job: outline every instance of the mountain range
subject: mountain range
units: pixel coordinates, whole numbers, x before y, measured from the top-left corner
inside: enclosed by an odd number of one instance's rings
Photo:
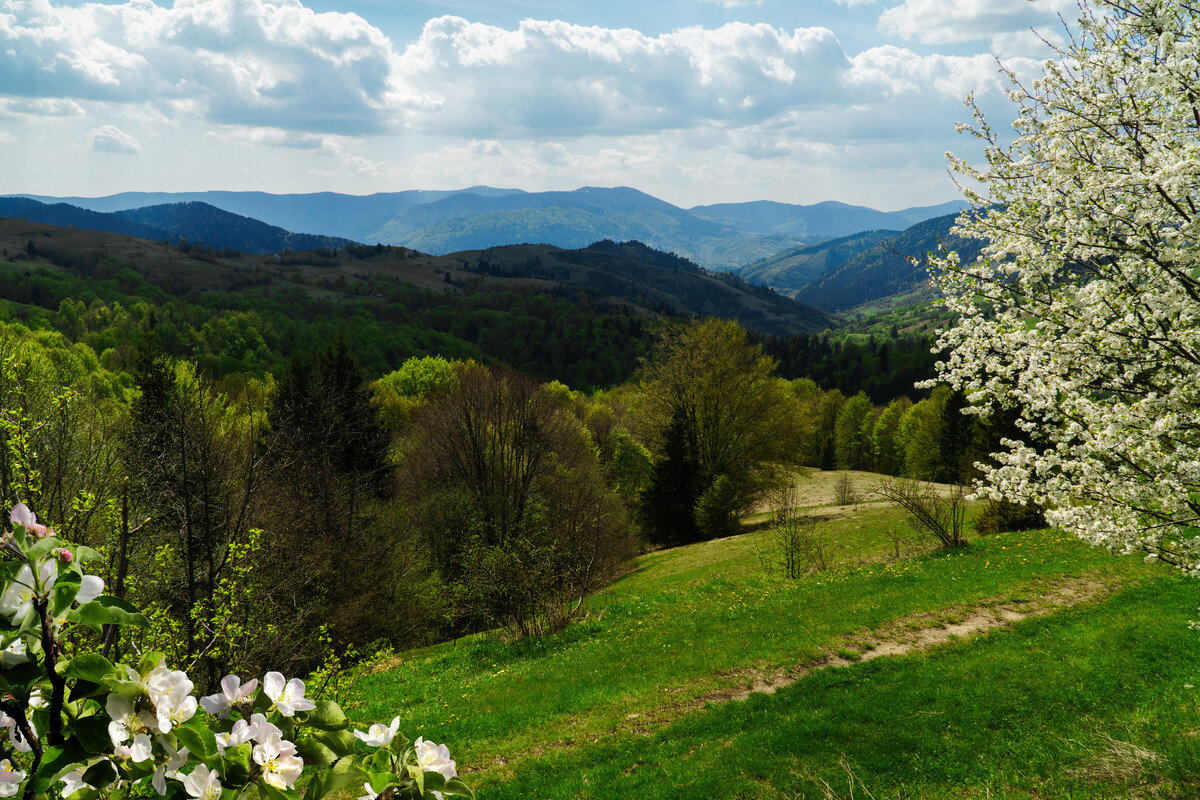
[[[903,229],[917,222],[961,209],[961,202],[887,212],[835,202],[799,205],[763,201],[682,208],[635,189],[586,187],[570,191],[535,192],[479,186],[456,191],[408,191],[360,196],[332,193],[296,194],[214,191],[178,193],[125,193],[96,198],[23,195],[46,204],[66,203],[91,212],[125,212],[150,206],[171,206],[175,215],[187,216],[180,204],[200,203],[280,229],[360,242],[397,245],[437,254],[512,244],[537,243],[575,249],[602,239],[635,240],[688,258],[709,269],[735,269],[797,246],[870,229]],[[152,217],[154,226],[184,233],[185,222],[172,226],[162,211]]]

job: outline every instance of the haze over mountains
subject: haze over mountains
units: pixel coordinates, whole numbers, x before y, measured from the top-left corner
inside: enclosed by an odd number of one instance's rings
[[[521,243],[540,243],[575,249],[603,239],[634,240],[687,257],[708,269],[736,269],[799,245],[873,229],[903,230],[914,223],[961,209],[961,202],[887,212],[835,202],[799,205],[762,201],[681,208],[635,189],[587,187],[571,191],[537,192],[477,186],[458,191],[407,191],[359,196],[333,193],[293,194],[211,191],[179,193],[125,193],[95,198],[25,195],[45,203],[65,203],[96,212],[115,212],[151,206],[199,202],[292,232],[403,246],[435,254]],[[159,228],[166,224],[161,215],[156,218]]]

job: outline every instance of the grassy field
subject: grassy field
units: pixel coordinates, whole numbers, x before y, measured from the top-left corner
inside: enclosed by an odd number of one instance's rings
[[[1197,584],[1159,567],[1093,550],[1056,531],[1004,534],[975,540],[963,551],[894,555],[903,517],[891,506],[867,503],[848,509],[814,509],[835,568],[791,581],[771,566],[770,530],[646,555],[631,573],[588,602],[584,618],[561,633],[534,641],[509,642],[490,634],[405,654],[355,685],[357,720],[389,718],[399,709],[404,733],[447,743],[481,798],[661,797],[774,798],[849,796],[847,770],[876,798],[1193,796],[1182,782],[1193,765],[1200,772],[1195,684],[1200,638],[1186,626],[1197,605]],[[995,619],[998,627],[929,650],[929,632],[970,619]],[[908,650],[904,656],[870,659],[870,654]],[[752,686],[775,688],[773,694],[749,694]]]

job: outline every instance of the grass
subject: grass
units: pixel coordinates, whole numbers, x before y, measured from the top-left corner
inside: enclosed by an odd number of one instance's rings
[[[904,524],[896,510],[878,504],[821,525],[841,567],[792,582],[765,571],[761,557],[768,531],[647,555],[627,576],[590,601],[586,618],[555,636],[512,643],[490,634],[405,654],[386,670],[365,677],[357,688],[364,700],[351,711],[362,722],[399,715],[405,734],[448,743],[482,798],[532,796],[552,797],[677,796],[750,797],[804,796],[803,773],[834,778],[843,752],[872,787],[928,787],[902,796],[960,796],[936,793],[982,768],[970,748],[1023,752],[1014,735],[1026,711],[1055,697],[1065,716],[1027,731],[1035,741],[1052,734],[1065,739],[1031,764],[1061,764],[1073,733],[1079,733],[1078,715],[1103,712],[1097,695],[1085,703],[1067,666],[1049,683],[1038,659],[1070,645],[1011,650],[961,663],[962,653],[1004,642],[1028,642],[1026,631],[1061,624],[1056,616],[941,650],[817,672],[775,695],[732,703],[705,705],[746,688],[758,676],[779,674],[837,652],[860,659],[870,644],[868,634],[905,619],[916,627],[955,620],[965,605],[1035,600],[1059,582],[1082,579],[1130,589],[1191,586],[1156,568],[1085,547],[1060,532],[1047,531],[987,537],[958,552],[939,552],[891,563],[879,560],[893,551],[889,531]],[[1110,599],[1094,608],[1063,613],[1063,619],[1086,620],[1103,608],[1124,621],[1129,604]],[[1185,623],[1158,617],[1164,639],[1192,641]],[[1117,633],[1112,620],[1083,623],[1073,637]],[[1161,687],[1147,688],[1129,697],[1128,708],[1139,713]],[[1103,660],[1102,650],[1080,642],[1084,659]],[[1134,683],[1127,675],[1102,679],[1095,686]],[[924,736],[940,755],[935,759],[916,741]],[[896,761],[898,749],[922,755]],[[952,700],[969,706],[953,714]]]

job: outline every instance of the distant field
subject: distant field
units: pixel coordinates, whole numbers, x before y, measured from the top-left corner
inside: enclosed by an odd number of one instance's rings
[[[878,503],[821,524],[837,567],[791,582],[770,567],[768,530],[644,555],[631,573],[588,603],[584,620],[545,640],[508,642],[489,634],[403,655],[357,684],[354,717],[367,721],[400,712],[403,732],[448,743],[482,797],[821,797],[819,782],[839,779],[846,798],[843,758],[876,797],[1110,797],[1149,775],[1163,787],[1173,787],[1169,764],[1200,756],[1200,744],[1174,731],[1199,729],[1194,692],[1181,688],[1195,679],[1200,637],[1186,628],[1200,586],[1161,567],[1091,549],[1055,530],[978,538],[962,552],[927,552],[895,560],[891,532],[905,523],[897,509]],[[1141,762],[1129,753],[1171,751],[1176,755]],[[1113,751],[1136,763],[1112,767]]]

